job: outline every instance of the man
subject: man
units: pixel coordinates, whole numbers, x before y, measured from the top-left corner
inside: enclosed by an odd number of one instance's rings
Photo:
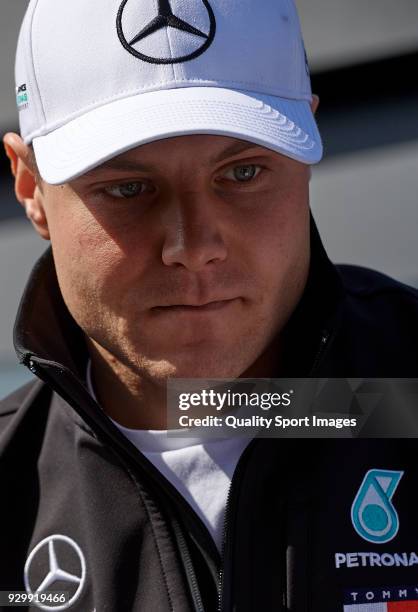
[[[54,0],[30,1],[19,40],[15,74],[22,135],[6,134],[4,141],[15,178],[16,194],[37,232],[52,245],[33,270],[15,322],[15,345],[20,360],[39,378],[4,400],[1,411],[0,472],[4,495],[2,503],[0,585],[7,592],[25,591],[34,599],[30,609],[71,609],[83,611],[309,611],[363,610],[358,602],[407,600],[416,610],[416,486],[418,479],[415,446],[389,441],[309,444],[297,442],[238,438],[209,440],[169,439],[166,434],[166,383],[170,378],[377,377],[414,377],[417,372],[418,293],[379,274],[361,268],[332,266],[325,254],[309,211],[310,165],[321,160],[322,146],[313,116],[318,100],[311,94],[308,70],[295,7],[287,0],[264,1],[262,8],[252,0],[124,1],[58,3]]]

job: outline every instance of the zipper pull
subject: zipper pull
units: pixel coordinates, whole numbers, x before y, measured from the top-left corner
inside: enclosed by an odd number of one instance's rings
[[[320,344],[317,352],[310,372],[309,377],[312,377],[319,364],[319,362],[322,356],[329,339],[331,333],[327,330],[323,330],[321,334]]]

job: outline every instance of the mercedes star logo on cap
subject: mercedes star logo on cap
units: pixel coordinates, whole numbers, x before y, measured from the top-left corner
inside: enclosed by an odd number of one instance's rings
[[[39,594],[49,591],[58,590],[57,585],[62,590],[69,591],[71,597],[66,603],[59,605],[40,603],[33,604],[41,609],[58,611],[68,609],[80,598],[86,579],[86,562],[82,551],[76,542],[67,536],[63,535],[51,535],[39,542],[28,556],[24,570],[24,577],[25,587],[28,594]],[[60,547],[60,552],[66,554],[69,558],[77,559],[78,571],[74,572],[67,571],[59,561],[57,551],[57,543]],[[36,569],[37,579],[35,584],[34,574]],[[39,576],[43,577],[39,583]]]
[[[137,26],[136,31],[132,33],[132,18],[135,14],[134,10],[141,6],[148,8],[149,0],[123,0],[118,12],[117,21],[117,30],[120,41],[127,51],[136,57],[149,63],[160,64],[172,64],[189,61],[197,57],[206,51],[213,41],[216,29],[216,21],[212,8],[207,0],[195,0],[196,13],[204,13],[202,21],[207,21],[208,25],[206,29],[201,29],[179,17],[173,10],[169,0],[158,0],[158,6],[157,13],[148,23]],[[146,41],[159,32],[163,32],[166,37],[169,28],[184,33],[187,37],[187,45],[190,49],[189,53],[177,56],[174,51],[170,57],[163,57],[153,56],[151,50],[148,51]],[[126,17],[127,9],[131,9],[131,16]]]

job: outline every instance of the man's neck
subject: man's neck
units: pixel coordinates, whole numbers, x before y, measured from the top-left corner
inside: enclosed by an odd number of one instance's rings
[[[154,430],[167,430],[166,394],[166,385],[165,380],[159,382],[151,380],[145,376],[141,376],[131,368],[122,363],[107,351],[89,338],[87,343],[91,359],[91,378],[95,394],[99,404],[107,415],[122,426],[131,429]],[[245,378],[271,378],[279,376],[280,341],[276,340],[263,353],[240,377]]]
[[[144,376],[140,376],[129,367],[122,363],[107,351],[89,339],[87,343],[91,359],[91,378],[97,401],[108,416],[121,425],[130,429],[157,430],[167,430],[167,419],[165,407],[166,403],[166,394],[165,385],[155,383]]]

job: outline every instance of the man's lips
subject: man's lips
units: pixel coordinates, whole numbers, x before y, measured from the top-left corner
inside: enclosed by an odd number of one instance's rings
[[[153,306],[152,311],[156,312],[165,313],[163,312],[170,313],[168,312],[179,313],[183,312],[186,313],[194,313],[192,312],[201,313],[215,311],[223,309],[228,307],[234,302],[235,302],[240,298],[233,298],[231,299],[215,300],[211,301],[201,304],[176,304],[154,307]]]

